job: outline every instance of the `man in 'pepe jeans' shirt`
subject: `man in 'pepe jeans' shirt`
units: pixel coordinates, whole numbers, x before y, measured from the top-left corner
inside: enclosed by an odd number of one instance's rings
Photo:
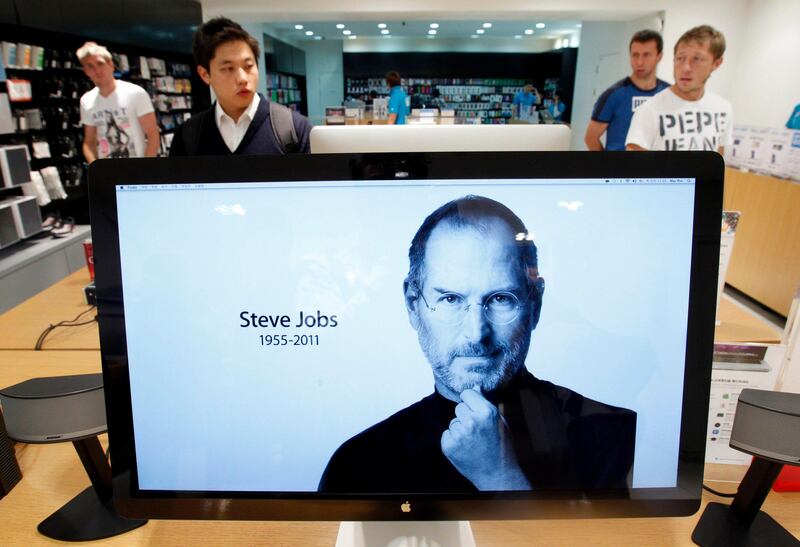
[[[706,150],[717,151],[722,155],[724,147],[732,144],[732,108],[728,101],[704,88],[712,72],[721,66],[725,49],[725,40],[723,34],[706,24],[689,30],[681,36],[676,44],[674,54],[674,72],[675,84],[658,94],[637,110],[633,117],[626,139],[626,150]]]

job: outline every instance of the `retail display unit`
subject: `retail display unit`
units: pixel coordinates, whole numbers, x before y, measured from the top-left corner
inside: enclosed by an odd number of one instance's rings
[[[29,148],[30,166],[35,178],[39,172],[46,186],[61,189],[50,193],[53,203],[43,205],[43,216],[52,211],[71,217],[78,223],[88,223],[88,207],[86,199],[85,161],[82,152],[83,129],[80,124],[79,98],[94,86],[80,67],[75,50],[92,37],[71,35],[45,30],[14,25],[0,25],[2,63],[6,81],[0,84],[0,145],[24,145]],[[162,137],[161,152],[167,153],[174,127],[195,112],[210,105],[209,93],[192,69],[193,63],[190,55],[101,41],[111,51],[116,69],[115,77],[132,82],[144,88],[151,97]],[[10,195],[22,194],[19,188]]]
[[[449,109],[455,110],[455,117],[463,122],[477,119],[486,124],[505,124],[513,115],[512,101],[515,95],[523,89],[526,80],[495,78],[447,78],[431,79],[410,77],[403,79],[401,84],[412,97],[419,97],[421,107],[431,108],[433,90],[438,90],[441,98]],[[366,78],[347,78],[345,97],[368,96],[373,91],[382,96],[389,94],[384,79]]]
[[[263,39],[266,74],[267,93],[270,100],[288,106],[304,115],[308,115],[307,91],[306,82],[305,51],[264,33]]]
[[[545,100],[559,90],[562,96],[571,96],[574,84],[577,52],[573,47],[542,53],[467,53],[459,52],[437,53],[344,53],[345,98],[370,101],[372,91],[379,96],[386,96],[389,91],[384,78],[389,69],[398,71],[403,79],[402,84],[408,94],[411,108],[423,108],[432,106],[433,90],[438,90],[448,109],[454,109],[458,123],[506,124],[513,116],[512,104],[514,97],[526,83],[533,83]],[[571,108],[568,104],[563,121],[570,122]]]
[[[268,98],[272,101],[288,106],[294,110],[301,110],[301,106],[305,101],[303,100],[304,92],[300,85],[298,77],[286,74],[278,73],[267,73],[267,82]]]

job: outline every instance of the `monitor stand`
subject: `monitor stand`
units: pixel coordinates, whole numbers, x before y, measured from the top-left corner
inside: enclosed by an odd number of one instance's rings
[[[694,530],[691,537],[696,544],[707,547],[800,547],[800,542],[793,535],[760,509],[783,465],[779,463],[755,456],[730,506],[718,503],[708,503],[706,508]]]
[[[97,436],[72,441],[92,484],[60,509],[39,524],[38,530],[43,536],[62,541],[88,541],[111,537],[137,528],[145,524],[148,520],[134,519],[126,519],[118,515],[113,507],[112,492],[111,470]]]
[[[408,522],[341,522],[335,547],[476,547],[469,521],[410,521]]]

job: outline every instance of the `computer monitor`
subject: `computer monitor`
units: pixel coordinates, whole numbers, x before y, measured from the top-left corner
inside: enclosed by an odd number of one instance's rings
[[[317,126],[312,129],[310,137],[311,152],[315,154],[336,153],[407,152],[484,152],[527,151],[567,151],[570,145],[571,131],[567,125],[530,125],[526,124],[512,125],[424,125],[382,125]]]
[[[699,508],[712,356],[723,164],[715,153],[452,153],[170,158],[96,161],[90,168],[90,198],[100,331],[116,508],[126,517],[153,518],[408,521],[430,520],[689,515]]]

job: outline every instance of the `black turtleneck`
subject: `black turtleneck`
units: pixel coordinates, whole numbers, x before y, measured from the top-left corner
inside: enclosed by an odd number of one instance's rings
[[[583,490],[628,488],[632,477],[636,423],[636,412],[594,401],[570,390],[536,378],[524,369],[504,388],[487,396],[500,410],[508,424],[516,456],[533,489],[550,490],[578,489]],[[319,492],[346,493],[460,493],[477,491],[474,485],[460,474],[441,451],[440,438],[454,417],[456,403],[435,392],[346,441],[331,457],[319,484]]]

